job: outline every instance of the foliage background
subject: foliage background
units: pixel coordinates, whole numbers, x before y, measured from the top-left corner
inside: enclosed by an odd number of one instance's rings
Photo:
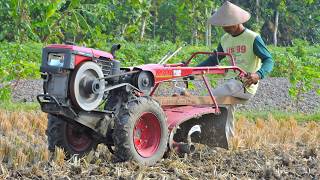
[[[174,42],[184,42],[197,45],[206,43],[206,35],[208,32],[211,36],[210,41],[218,42],[221,34],[223,33],[220,28],[212,27],[211,32],[207,25],[207,19],[225,0],[121,0],[117,1],[113,0],[44,0],[40,1],[34,0],[9,0],[7,1],[0,1],[0,41],[20,42],[33,41],[45,43],[56,43],[66,41],[71,41],[89,46],[95,47],[114,40],[122,40],[133,41],[149,39],[164,41],[168,40]],[[272,43],[274,34],[276,33],[279,45],[293,45],[293,39],[301,39],[309,41],[312,45],[320,41],[320,0],[302,0],[298,1],[286,0],[230,0],[234,3],[251,12],[252,18],[245,26],[261,33],[267,43]]]
[[[223,0],[123,0],[116,1],[112,0],[9,0],[0,2],[0,99],[10,99],[10,93],[9,82],[15,79],[39,77],[39,66],[41,59],[41,47],[51,43],[62,43],[68,41],[74,42],[79,45],[105,50],[109,50],[113,43],[121,43],[123,47],[118,53],[118,57],[124,66],[129,66],[146,63],[154,63],[158,61],[169,51],[173,51],[179,47],[186,45],[182,51],[170,62],[180,62],[189,57],[191,53],[196,51],[213,50],[218,42],[223,32],[221,28],[207,26],[207,19],[223,2]],[[249,28],[261,33],[266,43],[271,44],[269,48],[273,55],[276,63],[271,76],[289,77],[293,85],[290,93],[295,96],[302,92],[309,90],[315,82],[319,84],[320,72],[319,65],[320,49],[318,43],[320,39],[320,0],[303,0],[299,1],[283,0],[231,0],[252,13],[252,19],[245,25]],[[204,60],[201,56],[197,61]]]

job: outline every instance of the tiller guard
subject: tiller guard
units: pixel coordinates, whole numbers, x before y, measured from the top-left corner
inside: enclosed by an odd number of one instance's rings
[[[219,147],[223,148],[228,149],[228,143],[225,128],[227,121],[227,109],[224,107],[220,107],[220,113],[216,113],[212,107],[202,106],[183,106],[181,107],[164,109],[167,116],[170,134],[169,137],[169,145],[170,149],[174,149],[177,142],[181,142],[189,144],[190,146],[194,143],[198,143],[207,145],[210,147]],[[193,133],[190,138],[188,135],[191,128],[198,125],[202,132]]]

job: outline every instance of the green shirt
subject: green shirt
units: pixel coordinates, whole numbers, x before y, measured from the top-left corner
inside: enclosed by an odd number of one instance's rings
[[[234,37],[228,34],[226,34],[221,38],[221,42],[216,50],[219,52],[228,52],[234,55],[236,59],[236,64],[243,69],[248,72],[254,73],[255,71],[259,75],[260,79],[264,79],[267,74],[271,72],[274,64],[272,57],[265,44],[261,38],[258,34],[248,29],[245,30],[245,31],[238,35]],[[210,56],[207,60],[199,64],[198,66],[213,66],[218,65],[218,59],[220,60],[224,58],[223,56],[218,57],[214,56]],[[256,92],[257,86],[254,85],[246,90],[249,92],[254,94]]]

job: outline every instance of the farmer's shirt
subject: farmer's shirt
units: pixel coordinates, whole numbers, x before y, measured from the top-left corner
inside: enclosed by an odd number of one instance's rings
[[[262,80],[266,75],[271,72],[274,64],[272,57],[261,37],[256,33],[246,28],[242,33],[236,36],[233,36],[227,33],[221,38],[221,41],[217,49],[218,52],[222,52],[231,53],[235,59],[236,65],[247,72],[253,73],[257,73]],[[220,61],[224,56],[219,57],[211,56],[205,61],[199,64],[198,66],[214,66],[218,64],[217,62],[218,58]],[[250,93],[255,95],[259,84],[253,85],[245,89]],[[236,77],[236,74],[232,72],[228,72],[226,78]]]

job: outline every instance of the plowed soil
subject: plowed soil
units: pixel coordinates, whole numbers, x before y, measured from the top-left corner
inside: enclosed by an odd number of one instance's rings
[[[230,141],[230,149],[210,148],[204,145],[197,145],[197,151],[190,155],[179,156],[173,152],[152,167],[141,166],[133,162],[115,163],[111,161],[112,155],[104,145],[99,145],[98,150],[81,159],[74,157],[68,160],[64,160],[64,154],[59,148],[55,154],[50,154],[46,148],[46,115],[39,112],[10,112],[0,111],[0,179],[115,179],[233,179],[237,178],[270,179],[320,179],[320,124],[315,122],[297,123],[294,119],[276,120],[271,116],[267,120],[257,119],[254,123],[241,116],[236,125],[237,129],[236,136]]]

